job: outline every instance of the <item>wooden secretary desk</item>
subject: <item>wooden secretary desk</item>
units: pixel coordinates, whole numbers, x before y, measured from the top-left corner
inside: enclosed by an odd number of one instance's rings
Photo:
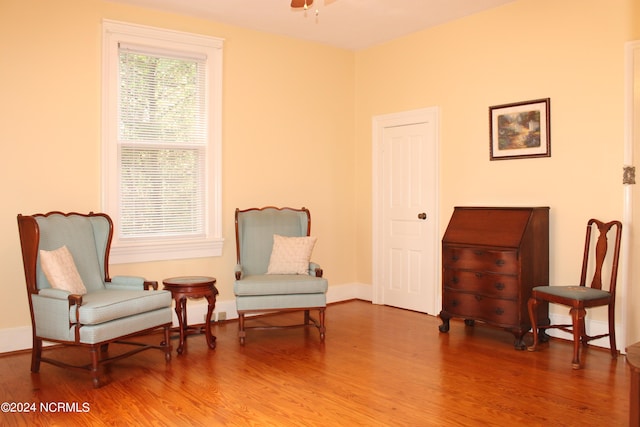
[[[549,207],[455,207],[442,241],[442,304],[440,332],[449,332],[449,320],[454,317],[464,318],[466,326],[472,326],[478,321],[508,330],[515,335],[514,348],[521,350],[525,349],[523,337],[531,328],[527,307],[532,287],[549,285]],[[538,320],[549,323],[547,304],[539,304]]]

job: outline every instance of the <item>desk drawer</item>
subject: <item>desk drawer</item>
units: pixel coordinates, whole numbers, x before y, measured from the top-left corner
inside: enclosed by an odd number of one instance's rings
[[[443,248],[443,266],[451,268],[464,269],[479,271],[487,271],[508,274],[518,274],[518,253],[514,250],[487,250],[479,248],[461,247],[455,247],[449,246]]]
[[[518,324],[519,313],[518,304],[513,301],[495,298],[487,297],[475,294],[464,293],[452,291],[448,291],[443,296],[443,310],[457,316],[465,318],[485,321],[499,326],[508,327]]]
[[[443,280],[444,286],[449,290],[465,291],[486,296],[514,300],[518,298],[519,292],[519,282],[517,276],[483,272],[453,269],[445,269]]]

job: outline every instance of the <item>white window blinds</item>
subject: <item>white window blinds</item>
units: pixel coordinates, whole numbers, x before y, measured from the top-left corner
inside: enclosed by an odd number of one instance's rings
[[[196,56],[190,57],[183,52],[173,52],[122,44],[118,48],[119,66],[118,111],[118,141],[120,212],[120,238],[194,237],[203,236],[206,231],[206,152],[208,139],[206,89],[206,58]]]

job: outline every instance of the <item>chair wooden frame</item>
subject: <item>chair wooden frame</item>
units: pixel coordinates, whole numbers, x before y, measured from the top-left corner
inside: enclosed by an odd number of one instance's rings
[[[326,329],[325,324],[325,319],[326,305],[319,307],[306,307],[284,308],[245,310],[238,310],[239,329],[238,336],[241,345],[244,345],[246,340],[246,331],[252,329],[277,329],[296,328],[310,326],[316,327],[319,331],[321,341],[324,342]],[[265,314],[281,312],[293,312],[295,311],[304,311],[304,317],[302,323],[283,325],[258,325],[246,326],[246,314]],[[300,209],[285,207],[266,206],[261,208],[251,208],[242,210],[237,208],[235,211],[235,227],[236,247],[237,265],[242,265],[241,254],[239,228],[239,215],[246,212],[257,211],[263,211],[269,209],[274,209],[280,211],[287,210],[304,213],[307,219],[306,237],[310,235],[311,225],[311,218],[309,210],[304,207]],[[316,265],[313,270],[315,277],[323,278],[323,269]],[[242,280],[242,271],[235,270],[235,280]],[[310,313],[311,310],[318,310],[318,319],[314,318]]]
[[[528,303],[528,309],[531,321],[533,334],[533,344],[528,348],[531,352],[537,350],[539,341],[547,341],[546,329],[556,328],[573,335],[573,353],[572,368],[577,369],[581,368],[580,353],[580,344],[587,346],[590,341],[609,336],[611,358],[616,358],[618,354],[615,336],[615,305],[617,277],[621,240],[622,225],[620,221],[613,221],[605,223],[596,219],[590,219],[587,224],[584,252],[579,287],[587,288],[587,278],[591,248],[591,236],[594,226],[598,228],[599,234],[594,249],[595,254],[594,275],[588,288],[598,290],[587,297],[571,297],[571,291],[580,291],[584,294],[578,287],[548,287],[542,286],[534,288]],[[536,307],[543,302],[559,304],[570,307],[570,313],[572,320],[572,324],[540,325],[536,317]],[[589,336],[586,331],[585,323],[586,309],[599,306],[608,306],[608,333],[594,336]],[[608,291],[604,292],[602,276],[604,262],[607,256],[608,246],[608,234],[615,226],[615,237],[610,272]],[[566,288],[568,293],[556,292],[552,288]]]
[[[37,333],[32,296],[40,293],[37,281],[37,263],[39,250],[40,230],[35,217],[45,217],[53,215],[92,217],[104,217],[109,225],[104,261],[104,283],[112,282],[108,271],[109,261],[109,254],[113,231],[113,223],[108,215],[100,213],[83,214],[75,212],[65,213],[54,211],[44,214],[24,215],[20,214],[17,216],[26,284],[32,327],[32,347],[31,372],[39,373],[41,361],[60,367],[90,371],[94,388],[100,387],[99,370],[100,366],[122,359],[148,349],[157,349],[164,352],[166,363],[171,360],[170,328],[171,322],[118,337],[117,338],[89,344],[80,341],[80,330],[82,324],[69,323],[69,328],[76,326],[74,339],[72,341],[39,336]],[[91,359],[90,363],[78,365],[47,357],[42,356],[44,341],[50,342],[61,345],[76,346],[87,348],[90,353]],[[128,340],[133,337],[158,331],[162,330],[164,337],[163,341],[157,345]],[[83,303],[83,295],[68,294],[68,307],[70,311],[75,306],[75,318],[80,319],[79,310]],[[108,355],[108,349],[110,342],[134,347],[131,350],[114,355]],[[144,290],[152,289],[157,290],[158,282],[144,280]]]

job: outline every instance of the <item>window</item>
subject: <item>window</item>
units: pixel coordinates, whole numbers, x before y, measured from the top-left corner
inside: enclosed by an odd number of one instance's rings
[[[222,254],[221,217],[221,104],[222,41],[216,38],[110,21],[103,21],[103,126],[102,197],[103,209],[114,219],[114,235],[110,260],[115,263],[217,256]]]

